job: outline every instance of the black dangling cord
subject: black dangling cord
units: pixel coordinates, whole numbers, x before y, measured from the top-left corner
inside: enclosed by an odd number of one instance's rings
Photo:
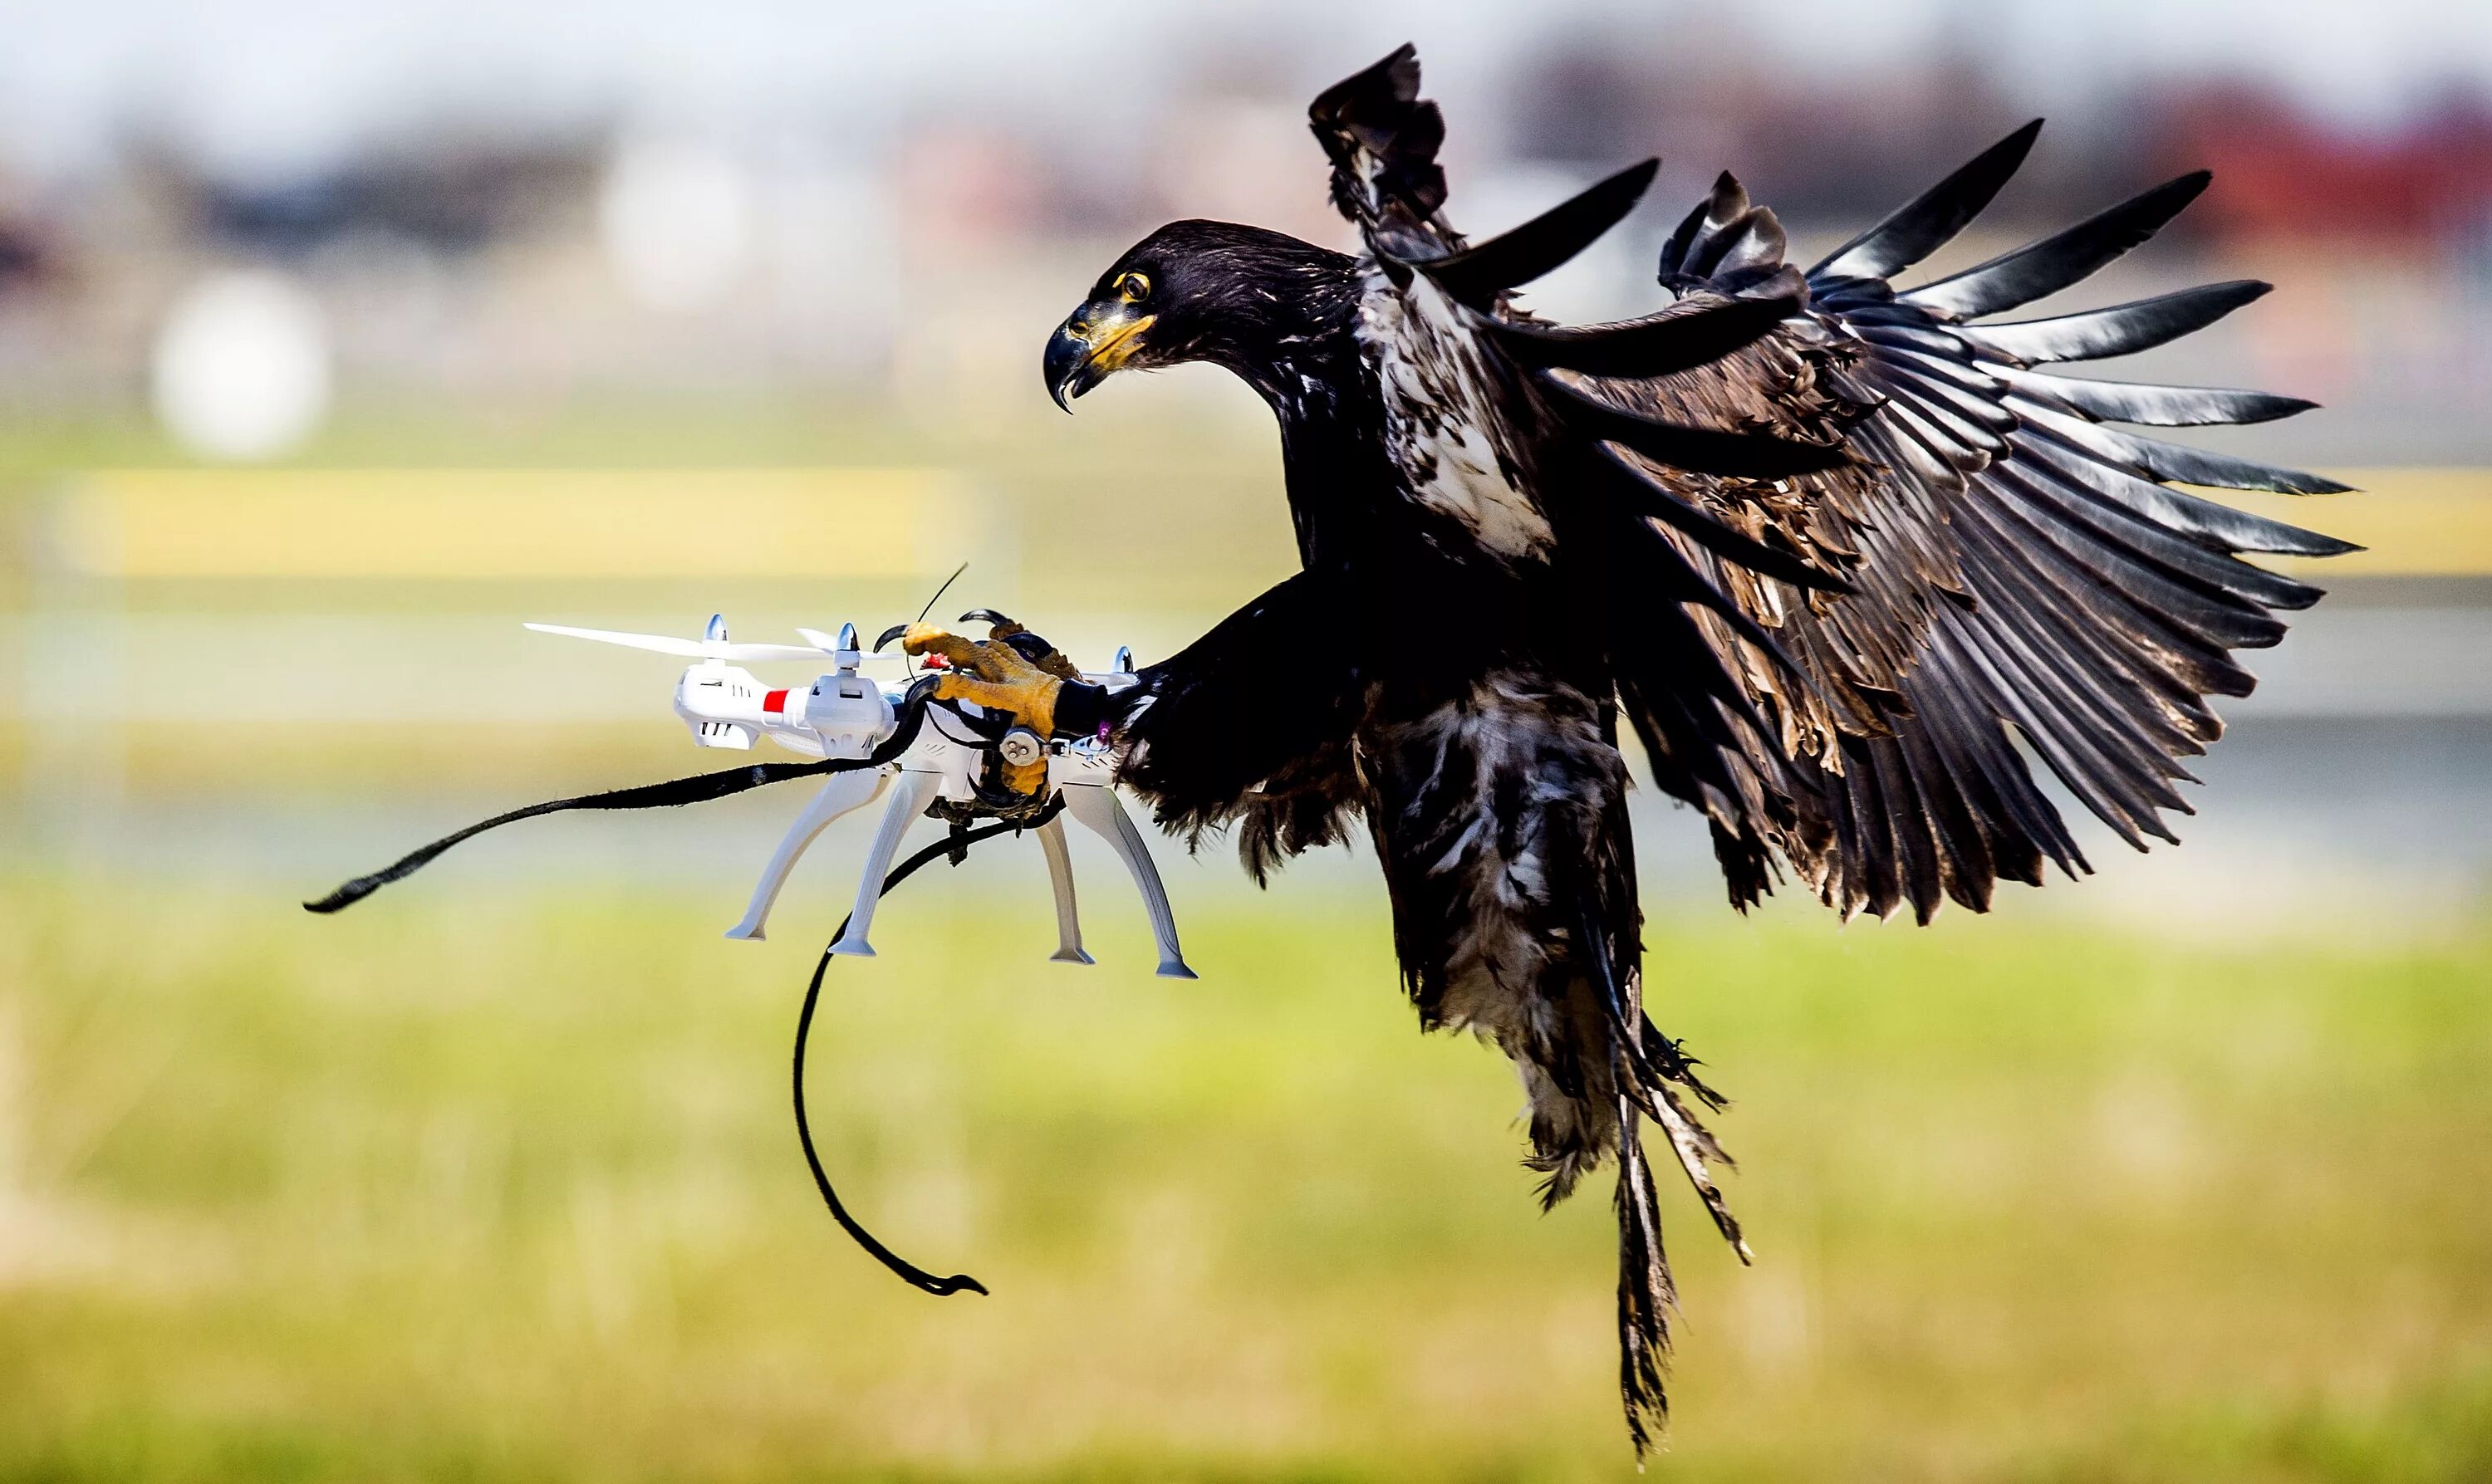
[[[865,758],[832,758],[804,763],[771,762],[532,805],[490,818],[429,844],[377,872],[349,880],[324,898],[303,904],[308,912],[332,914],[360,901],[385,885],[406,877],[462,841],[502,825],[553,813],[579,810],[632,810],[681,806],[707,801],[803,777],[878,767],[896,759],[915,741],[934,683],[930,677],[913,685],[897,712],[894,731]]]
[[[818,1154],[810,1129],[805,1083],[806,1054],[824,974],[833,956],[827,947],[814,971],[803,1001],[795,1034],[791,1076],[794,1117],[802,1148],[818,1192],[836,1222],[863,1249],[905,1281],[931,1294],[945,1296],[964,1290],[986,1295],[987,1288],[967,1273],[939,1279],[901,1258],[867,1231],[846,1209],[835,1190]],[[884,896],[924,866],[948,857],[957,866],[970,845],[1049,822],[1064,808],[1061,793],[1027,819],[1000,822],[952,834],[915,852],[887,875],[880,890]],[[850,919],[845,919],[831,937],[834,944],[846,935]]]
[[[866,757],[795,763],[768,763],[532,805],[484,820],[428,845],[374,873],[349,880],[325,897],[302,905],[312,913],[332,914],[416,872],[462,841],[502,825],[553,813],[580,810],[637,810],[700,803],[796,778],[879,767],[899,758],[916,739],[938,676],[925,676],[912,685],[898,711],[894,732]],[[939,1296],[964,1291],[987,1294],[984,1285],[965,1273],[939,1279],[900,1258],[856,1221],[838,1197],[815,1145],[807,1113],[805,1084],[806,1054],[823,978],[832,955],[826,948],[808,984],[795,1033],[791,1081],[793,1108],[800,1143],[818,1192],[837,1223],[863,1249],[914,1287]],[[1065,807],[1060,793],[1031,815],[969,829],[955,826],[946,837],[912,854],[887,874],[880,890],[885,895],[918,871],[940,858],[961,865],[970,845],[1050,822]],[[845,918],[832,942],[845,935],[849,924]]]

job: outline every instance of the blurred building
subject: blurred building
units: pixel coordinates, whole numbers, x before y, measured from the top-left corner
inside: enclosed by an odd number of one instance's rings
[[[1297,54],[1283,28],[1208,30],[1165,49],[1147,93],[1107,100],[1073,89],[981,94],[938,69],[888,80],[895,98],[865,118],[854,108],[639,108],[629,103],[540,115],[451,107],[242,168],[160,120],[65,174],[0,176],[0,395],[18,407],[134,409],[146,403],[185,297],[238,270],[285,286],[316,310],[336,406],[394,400],[545,403],[622,390],[727,395],[828,390],[983,418],[1035,415],[1030,348],[1110,253],[1157,222],[1178,214],[1239,218],[1341,242],[1301,121],[1305,94],[1339,65]],[[2282,85],[2211,77],[2181,88],[2105,72],[2078,108],[2062,108],[2026,172],[1973,235],[1977,247],[2076,218],[2181,167],[2212,165],[2218,186],[2140,268],[2140,279],[2237,273],[2279,279],[2287,292],[2192,349],[2241,378],[2314,390],[2336,415],[2284,435],[2298,458],[2475,460],[2492,453],[2492,431],[2471,415],[2492,383],[2492,92],[2460,76],[2388,122],[2351,123]],[[1777,33],[1683,18],[1667,29],[1608,19],[1525,33],[1453,74],[1455,219],[1485,231],[1518,219],[1594,171],[1656,151],[1668,162],[1652,208],[1547,292],[1558,309],[1616,312],[1650,302],[1650,247],[1724,167],[1780,211],[1802,249],[1854,229],[2040,109],[1991,53],[2003,32],[1960,14],[1937,45],[1827,77],[1777,49]]]

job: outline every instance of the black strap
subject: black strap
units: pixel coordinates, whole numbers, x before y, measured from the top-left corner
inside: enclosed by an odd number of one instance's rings
[[[814,1142],[808,1117],[805,1085],[806,1054],[825,972],[834,955],[826,948],[808,985],[797,1024],[792,1060],[792,1101],[799,1141],[818,1192],[836,1222],[864,1250],[907,1283],[938,1297],[964,1291],[985,1294],[989,1291],[982,1283],[966,1273],[938,1278],[899,1257],[871,1233],[846,1208],[827,1174]],[[949,836],[915,852],[887,875],[880,889],[885,895],[924,866],[948,856],[957,866],[970,845],[1026,828],[1035,828],[1053,819],[1065,806],[1060,793],[1034,816],[1024,820],[996,822]],[[835,943],[846,934],[850,919],[845,919],[831,939]]]
[[[672,807],[697,803],[801,777],[878,767],[898,758],[915,739],[934,688],[933,676],[914,684],[902,704],[893,734],[865,758],[793,763],[768,763],[533,805],[487,819],[421,847],[382,870],[348,881],[324,898],[303,905],[314,913],[334,913],[414,873],[458,844],[486,831],[525,818],[573,810],[621,810]],[[840,1200],[816,1148],[807,1113],[805,1086],[806,1054],[823,978],[832,956],[827,947],[808,985],[796,1028],[791,1076],[793,1109],[800,1143],[816,1187],[836,1222],[863,1249],[911,1285],[938,1296],[965,1291],[986,1294],[988,1289],[966,1273],[939,1279],[900,1258],[856,1221]],[[886,894],[929,863],[946,858],[958,866],[971,845],[1051,821],[1065,807],[1060,793],[1033,815],[970,829],[958,828],[905,859],[886,876],[880,891]],[[832,941],[845,935],[850,921],[844,919]]]
[[[930,679],[914,684],[899,709],[894,731],[865,758],[829,758],[807,763],[772,762],[531,805],[481,821],[430,844],[376,872],[351,879],[322,899],[303,904],[307,910],[326,915],[345,908],[382,887],[413,874],[454,846],[478,834],[522,819],[573,810],[633,810],[682,806],[713,800],[755,788],[804,777],[879,767],[899,757],[913,741],[922,722],[934,682]]]

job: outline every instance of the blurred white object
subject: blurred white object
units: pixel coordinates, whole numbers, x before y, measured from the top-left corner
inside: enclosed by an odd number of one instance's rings
[[[687,311],[715,302],[733,286],[753,255],[756,234],[754,193],[748,174],[733,159],[696,144],[665,140],[625,141],[618,146],[604,183],[599,209],[604,248],[627,292],[646,306],[663,311]]]
[[[234,271],[205,279],[176,301],[156,340],[152,362],[153,401],[166,431],[195,456],[225,460],[261,460],[288,452],[316,430],[330,409],[333,388],[330,341],[325,316],[311,296],[282,276],[267,271]]]

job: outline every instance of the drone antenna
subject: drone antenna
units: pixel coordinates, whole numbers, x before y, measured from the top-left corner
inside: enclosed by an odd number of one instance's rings
[[[963,561],[927,601],[914,622],[922,623],[949,587],[965,572],[968,562]]]

